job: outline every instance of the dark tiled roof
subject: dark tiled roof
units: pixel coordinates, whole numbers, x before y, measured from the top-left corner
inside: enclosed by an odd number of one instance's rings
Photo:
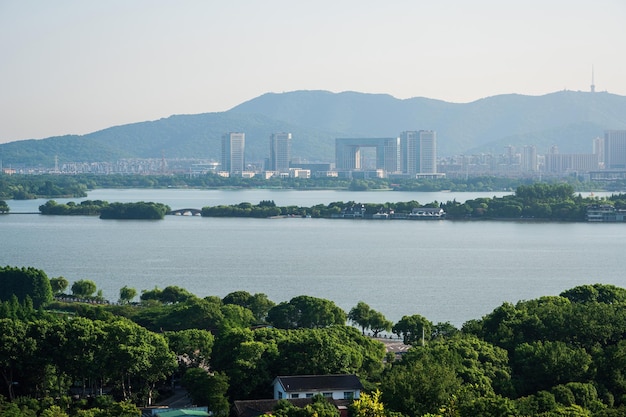
[[[363,387],[357,375],[309,375],[287,376],[278,376],[274,383],[280,383],[286,392],[321,391],[354,390],[362,390]]]

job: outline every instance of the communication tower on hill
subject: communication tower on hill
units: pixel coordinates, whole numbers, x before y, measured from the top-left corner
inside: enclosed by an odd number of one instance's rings
[[[594,68],[592,64],[592,80],[590,88],[590,90],[593,94],[595,91],[594,74]]]

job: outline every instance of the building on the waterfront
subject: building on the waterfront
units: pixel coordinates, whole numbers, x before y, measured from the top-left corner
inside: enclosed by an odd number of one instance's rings
[[[605,130],[603,145],[604,165],[605,169],[626,169],[626,130]]]
[[[275,133],[270,136],[270,147],[269,170],[281,173],[288,172],[290,167],[292,135],[291,133],[280,132],[282,133]]]
[[[417,174],[432,174],[437,173],[437,158],[436,131],[421,130],[419,131],[405,131],[400,134],[400,171],[413,177]]]
[[[222,140],[221,165],[221,170],[229,173],[230,174],[240,174],[244,172],[245,164],[245,159],[244,155],[245,149],[245,133],[236,132],[232,132],[227,134],[223,135]]]
[[[399,138],[336,138],[336,169],[339,171],[357,171],[365,169],[371,169],[365,164],[364,156],[361,151],[362,148],[373,148],[375,151],[375,170],[381,169],[386,173],[392,173],[399,172],[400,165]]]
[[[620,210],[611,205],[595,204],[587,207],[586,212],[586,220],[589,222],[626,222],[626,210]]]

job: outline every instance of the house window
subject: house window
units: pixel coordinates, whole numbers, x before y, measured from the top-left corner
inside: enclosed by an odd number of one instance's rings
[[[292,399],[299,398],[299,394],[295,393],[296,394],[291,394],[291,397]]]
[[[323,395],[323,397],[328,398],[332,398],[332,392],[324,392]]]
[[[354,392],[344,392],[343,394],[343,398],[346,400],[350,400],[354,399]]]
[[[306,398],[312,398],[313,396],[313,394],[311,393],[306,393]]]
[[[279,391],[278,392],[278,399],[282,399],[283,397],[283,392]]]

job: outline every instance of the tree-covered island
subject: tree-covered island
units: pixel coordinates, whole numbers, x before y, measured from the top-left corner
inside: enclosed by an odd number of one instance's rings
[[[272,201],[261,201],[257,206],[247,202],[234,205],[222,205],[202,208],[202,217],[246,217],[263,218],[281,216],[309,216],[315,218],[347,217],[352,218],[376,218],[378,214],[384,214],[386,219],[402,219],[411,218],[411,212],[420,208],[442,208],[449,219],[530,219],[552,221],[585,221],[588,207],[592,205],[607,205],[620,210],[626,208],[626,194],[617,194],[606,198],[586,197],[575,193],[573,187],[567,184],[537,184],[519,186],[513,194],[500,197],[471,199],[465,202],[450,201],[421,204],[417,201],[376,203],[334,202],[327,205],[320,204],[311,207],[285,206],[279,207]],[[343,216],[348,212],[350,216]],[[359,215],[355,216],[356,211]]]
[[[449,323],[431,323],[426,317],[410,312],[394,324],[362,301],[347,313],[330,300],[303,295],[276,304],[263,294],[235,291],[222,298],[215,296],[200,298],[177,286],[144,290],[137,301],[135,289],[124,286],[116,303],[103,300],[94,282],[81,279],[70,286],[64,277],[50,278],[41,270],[6,266],[0,271],[0,416],[87,417],[139,416],[139,408],[171,395],[172,382],[184,385],[194,405],[206,405],[215,416],[227,416],[235,400],[272,398],[271,381],[278,375],[357,374],[365,388],[365,394],[350,407],[350,417],[539,416],[609,417],[626,415],[626,289],[600,284],[578,286],[554,296],[503,304],[482,318],[470,320],[459,329]],[[320,397],[302,409],[284,401],[277,403],[274,414],[284,417],[339,417],[338,410]],[[386,353],[385,344],[407,343],[405,354]],[[369,337],[368,332],[384,334],[384,338]]]
[[[86,200],[79,203],[69,202],[66,204],[60,204],[53,200],[49,200],[44,204],[39,207],[40,213],[46,215],[99,215],[101,219],[163,219],[165,215],[171,211],[170,207],[164,204],[151,202],[121,203],[110,203],[100,200]]]

